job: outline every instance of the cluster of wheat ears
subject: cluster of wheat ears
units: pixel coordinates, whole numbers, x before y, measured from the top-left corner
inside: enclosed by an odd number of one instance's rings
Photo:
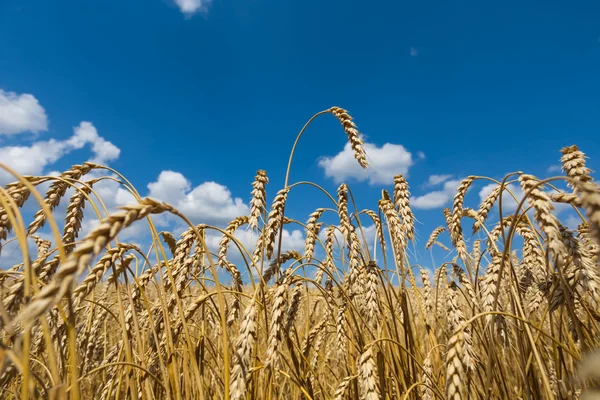
[[[519,172],[498,181],[472,175],[461,181],[450,208],[444,209],[445,225],[434,230],[424,248],[439,245],[449,255],[430,278],[425,268],[410,261],[409,249],[416,244],[408,183],[402,175],[395,176],[393,193],[383,192],[377,208],[358,211],[348,185],[342,184],[333,196],[319,187],[331,207],[317,208],[303,223],[283,215],[288,197],[297,185],[288,183],[292,154],[284,187],[277,192],[269,209],[266,202],[267,172],[259,170],[254,180],[249,215],[239,215],[225,228],[193,224],[173,206],[140,196],[121,174],[111,172],[139,201],[107,216],[83,238],[79,238],[86,203],[97,209],[94,185],[106,177],[87,173],[108,168],[86,162],[56,176],[19,176],[6,165],[1,166],[15,175],[15,182],[0,188],[0,242],[17,242],[24,257],[19,265],[2,265],[0,313],[0,398],[287,399],[563,399],[592,398],[598,389],[600,326],[600,187],[592,181],[585,156],[575,145],[561,149],[562,176],[544,180]],[[340,121],[360,166],[369,167],[362,139],[350,115],[343,108],[333,107],[314,115],[297,137],[296,144],[309,123],[318,115],[331,114]],[[153,240],[148,250],[118,240],[120,231],[146,218]],[[498,184],[477,209],[464,207],[466,191],[477,179]],[[283,248],[281,231],[288,223],[303,227],[306,236],[304,254]],[[190,225],[178,238],[154,227],[152,215],[170,213]],[[567,203],[582,220],[576,231],[562,225],[552,204]],[[515,212],[503,213],[502,200],[519,184],[523,192]],[[240,229],[252,230],[258,238],[254,248],[245,248],[235,234]],[[30,224],[25,224],[22,207],[30,196],[40,205]],[[70,193],[64,223],[55,219],[58,204]],[[221,238],[218,249],[208,248],[205,234],[217,230]],[[375,243],[366,242],[363,229],[366,222],[376,227]],[[38,236],[44,224],[51,229],[53,241]],[[452,250],[437,240],[446,231]],[[35,188],[50,183],[44,198]],[[37,244],[37,254],[29,254],[28,241]],[[465,224],[472,225],[473,235],[464,233]],[[336,223],[324,223],[327,213]],[[376,261],[374,246],[383,257]],[[569,189],[559,191],[557,181]]]

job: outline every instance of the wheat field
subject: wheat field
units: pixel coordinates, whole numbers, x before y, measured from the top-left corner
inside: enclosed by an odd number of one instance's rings
[[[16,244],[23,257],[18,265],[4,265],[2,255],[0,318],[0,398],[149,399],[595,399],[600,391],[600,266],[598,256],[600,241],[600,186],[593,181],[584,153],[574,145],[559,149],[563,175],[543,180],[519,171],[500,181],[472,174],[459,184],[451,207],[443,211],[445,225],[434,230],[425,244],[417,240],[408,182],[401,174],[394,178],[392,194],[384,190],[378,203],[367,209],[357,208],[350,186],[342,183],[334,194],[312,183],[323,195],[324,203],[301,222],[286,215],[285,204],[299,184],[288,181],[296,144],[314,118],[336,118],[348,140],[360,167],[369,168],[361,136],[351,116],[343,108],[333,107],[315,114],[302,129],[293,147],[284,186],[271,189],[266,171],[259,170],[251,187],[250,213],[233,219],[226,228],[193,224],[173,206],[140,195],[124,176],[97,164],[84,163],[54,176],[18,176],[9,165],[0,165],[16,178],[0,190],[0,244]],[[115,179],[139,200],[104,218],[83,236],[84,208],[102,210],[93,185],[104,179]],[[123,229],[145,221],[153,239],[148,248],[118,240]],[[282,247],[282,231],[285,225],[301,226],[305,233],[304,254]],[[473,183],[483,181],[497,185],[477,208],[466,207],[465,197]],[[164,214],[172,215],[189,225],[180,235],[158,230],[152,220]],[[410,251],[414,246],[447,254],[430,275],[427,260],[415,260]],[[559,202],[571,208],[581,218],[577,230],[570,230],[562,223],[554,207]],[[523,192],[515,211],[505,211],[502,203],[516,186]],[[253,231],[257,238],[254,248],[245,247],[235,233]],[[221,238],[217,249],[207,244],[206,233],[217,231]],[[376,226],[375,241],[365,240],[365,223]],[[22,211],[27,200],[39,209],[32,216]],[[64,219],[55,213],[60,203],[68,203]],[[267,190],[275,197],[267,205]]]

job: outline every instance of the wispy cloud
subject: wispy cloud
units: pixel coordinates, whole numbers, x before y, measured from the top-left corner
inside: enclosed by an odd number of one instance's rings
[[[417,49],[416,48],[411,46],[410,49],[410,56],[413,57],[417,57],[418,55],[419,54]]]
[[[442,190],[433,191],[421,196],[412,197],[410,201],[413,206],[418,209],[431,209],[443,207],[453,198],[454,194],[460,183],[460,180],[449,180],[444,183]]]
[[[188,16],[192,15],[199,12],[206,12],[210,3],[211,5],[212,0],[175,0],[176,5],[177,5],[182,13]]]
[[[433,174],[435,175],[430,175],[427,182],[422,186],[426,187],[431,187],[436,186],[450,179],[453,176],[450,174]]]

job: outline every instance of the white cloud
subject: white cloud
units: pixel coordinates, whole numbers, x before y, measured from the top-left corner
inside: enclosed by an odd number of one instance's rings
[[[20,174],[25,175],[42,175],[47,167],[53,164],[61,158],[72,151],[83,148],[87,144],[91,144],[94,156],[90,161],[104,164],[119,157],[120,150],[114,145],[98,135],[96,128],[90,122],[82,122],[78,127],[74,128],[74,135],[64,141],[52,139],[45,141],[38,141],[29,146],[8,146],[0,147],[0,160],[9,167],[15,170]],[[4,184],[15,180],[13,176],[4,170],[0,170],[0,184]]]
[[[435,186],[440,184],[446,181],[452,177],[452,175],[448,174],[437,175],[435,174],[430,176],[429,176],[428,180],[425,185],[426,186]]]
[[[29,94],[22,94],[18,95],[13,92],[6,92],[0,89],[0,134],[10,135],[30,131],[36,133],[47,130],[48,120],[44,109],[33,95]]]
[[[189,15],[202,11],[206,11],[208,6],[213,0],[175,0],[176,5],[177,5],[182,13]]]
[[[233,198],[228,188],[215,182],[205,182],[193,188],[189,180],[180,173],[172,171],[162,171],[156,182],[148,183],[149,196],[168,203],[175,207],[194,222],[218,225],[226,223],[239,216],[248,214],[249,208],[241,198]]]
[[[443,190],[433,191],[421,196],[411,197],[411,205],[418,209],[431,209],[443,207],[445,205],[452,199],[460,183],[460,180],[449,180],[444,183]]]
[[[561,165],[552,165],[547,168],[547,172],[551,173],[556,172],[560,172],[561,170]]]
[[[407,175],[409,167],[413,165],[412,154],[405,149],[402,145],[387,143],[380,147],[370,143],[365,143],[365,150],[370,165],[367,170],[363,169],[356,161],[350,143],[345,144],[343,151],[332,157],[322,157],[317,164],[325,170],[326,176],[333,178],[336,183],[340,183],[348,179],[354,179],[361,182],[367,180],[369,184],[391,184],[395,175],[400,174]]]

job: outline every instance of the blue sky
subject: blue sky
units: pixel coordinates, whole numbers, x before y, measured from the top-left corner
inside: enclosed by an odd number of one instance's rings
[[[293,164],[292,181],[313,180],[334,193],[340,180],[350,183],[361,208],[375,208],[382,188],[392,189],[385,177],[406,171],[413,195],[417,196],[418,244],[422,247],[431,230],[442,222],[441,208],[449,203],[455,180],[473,174],[499,178],[518,169],[539,176],[554,175],[547,169],[558,164],[560,147],[576,143],[590,157],[589,166],[598,170],[600,110],[600,3],[592,1],[523,1],[485,2],[469,0],[405,2],[217,0],[28,1],[0,0],[0,153],[3,162],[19,167],[23,173],[50,173],[90,159],[105,162],[128,177],[142,194],[159,195],[190,211],[196,223],[208,219],[220,224],[246,210],[254,172],[265,168],[270,178],[269,199],[283,184],[288,155],[296,134],[311,114],[334,105],[347,108],[372,147],[374,169],[365,177],[339,158],[336,171],[326,171],[322,157],[334,157],[344,150],[346,136],[333,116],[320,117],[303,137]],[[290,197],[289,213],[303,222],[314,208],[330,204],[313,190],[300,189]],[[451,184],[426,185],[432,175],[448,175]],[[473,207],[484,184],[480,182],[473,187]],[[116,190],[105,188],[109,198],[120,199]]]

